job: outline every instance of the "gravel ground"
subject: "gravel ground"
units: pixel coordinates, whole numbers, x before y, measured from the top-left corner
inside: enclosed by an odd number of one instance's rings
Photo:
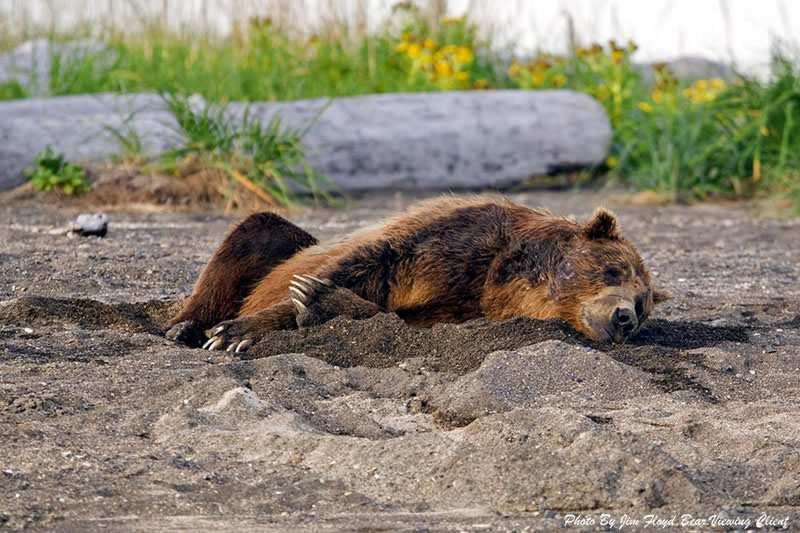
[[[449,531],[599,529],[612,527],[635,531],[656,518],[669,530],[756,529],[758,519],[775,529],[800,527],[800,282],[800,220],[759,219],[744,205],[616,207],[624,233],[637,244],[658,285],[674,293],[630,344],[612,347],[591,345],[557,321],[473,322],[421,330],[408,327],[392,314],[361,321],[337,320],[310,330],[275,333],[241,358],[178,346],[163,338],[164,327],[234,218],[202,213],[111,212],[108,237],[70,238],[50,232],[74,219],[76,207],[5,201],[0,212],[0,527],[69,530],[441,530]],[[348,210],[296,213],[289,218],[323,239],[339,235],[375,221],[414,200],[409,194],[360,197]],[[598,205],[616,206],[614,193],[528,192],[511,195],[513,200],[566,215],[587,216]]]

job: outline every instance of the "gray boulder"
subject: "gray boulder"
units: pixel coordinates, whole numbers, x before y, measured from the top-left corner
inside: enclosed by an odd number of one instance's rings
[[[611,136],[610,124],[601,105],[586,95],[570,91],[501,91],[386,94],[290,102],[249,104],[249,114],[267,121],[276,113],[280,113],[284,127],[303,128],[316,118],[304,140],[310,154],[309,163],[345,190],[356,191],[389,188],[414,189],[466,189],[509,186],[528,177],[560,170],[586,167],[604,161]],[[158,96],[151,94],[124,95],[99,95],[23,100],[0,104],[0,190],[22,182],[21,170],[32,163],[34,155],[49,145],[57,152],[64,152],[70,160],[103,159],[120,152],[120,145],[108,131],[134,132],[152,154],[176,145],[180,140],[175,121]],[[226,108],[233,117],[242,116],[247,105],[233,103]]]
[[[667,69],[678,79],[683,80],[693,80],[713,78],[720,78],[724,80],[730,80],[735,77],[735,73],[733,69],[730,65],[699,56],[681,56],[666,62]],[[640,72],[644,80],[651,84],[654,78],[653,66],[656,63],[635,64],[635,66]]]

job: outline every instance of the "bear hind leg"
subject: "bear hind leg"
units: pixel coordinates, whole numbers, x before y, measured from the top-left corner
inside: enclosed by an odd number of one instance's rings
[[[265,277],[274,267],[290,258],[299,251],[317,243],[315,238],[297,226],[277,215],[270,213],[256,213],[243,220],[225,238],[203,271],[191,296],[187,299],[178,315],[170,323],[171,328],[167,333],[168,338],[193,346],[198,346],[205,341],[204,330],[218,323],[234,318],[238,313],[244,300],[259,281]]]

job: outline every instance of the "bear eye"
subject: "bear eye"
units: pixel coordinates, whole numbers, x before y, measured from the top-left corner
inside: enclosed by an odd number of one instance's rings
[[[610,267],[605,270],[604,275],[605,281],[607,285],[620,285],[620,278],[622,273],[620,269],[616,267]]]

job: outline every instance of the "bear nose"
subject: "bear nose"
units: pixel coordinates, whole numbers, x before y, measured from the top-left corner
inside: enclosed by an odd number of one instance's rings
[[[636,314],[632,309],[625,307],[617,307],[612,315],[612,324],[615,330],[620,332],[627,336],[631,334],[636,328],[638,325],[638,320]]]

